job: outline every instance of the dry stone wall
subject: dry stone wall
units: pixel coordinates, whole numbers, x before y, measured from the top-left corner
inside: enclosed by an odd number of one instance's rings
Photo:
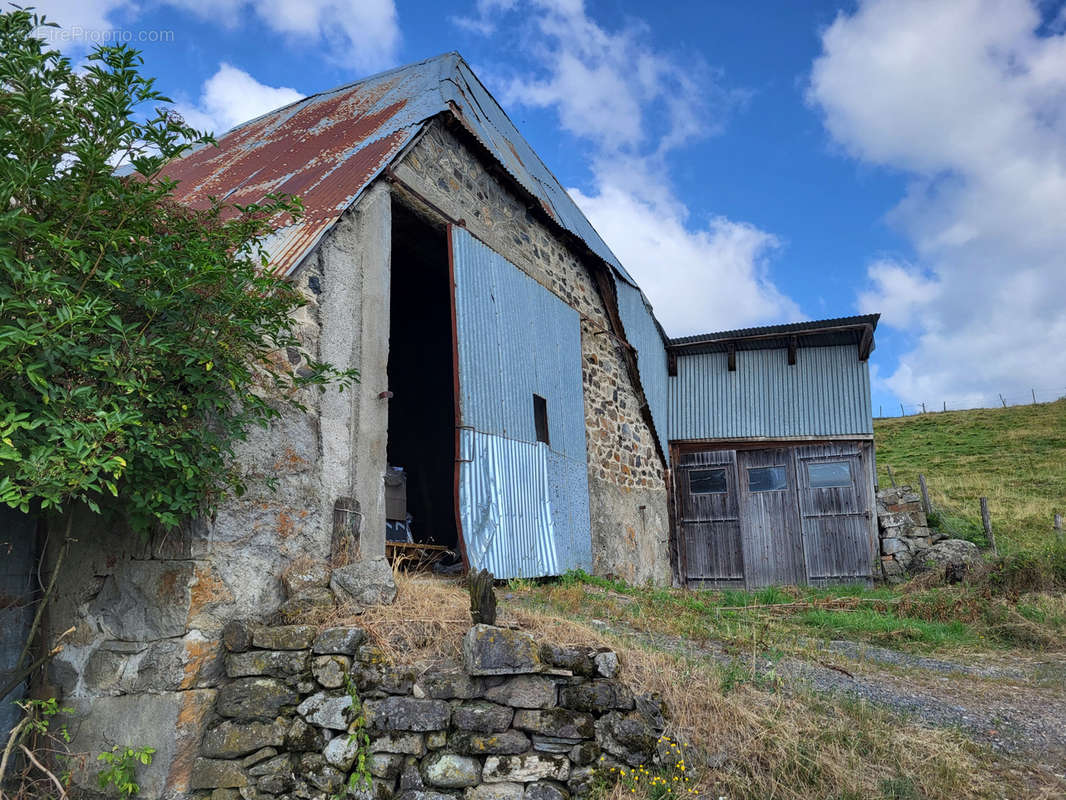
[[[351,797],[382,800],[559,800],[586,795],[602,770],[651,764],[656,760],[664,724],[664,710],[658,698],[634,695],[618,678],[618,657],[611,651],[537,643],[526,633],[488,625],[474,625],[463,640],[463,668],[422,671],[390,664],[361,628],[294,625],[256,628],[236,621],[225,628],[225,673],[191,776],[192,794],[205,800],[249,800],[268,797],[327,800],[348,788]]]
[[[881,490],[877,494],[877,510],[880,539],[882,572],[886,583],[900,583],[910,575],[932,568],[950,570],[949,579],[960,578],[967,567],[981,560],[977,547],[969,541],[948,538],[930,528],[918,494],[909,485]]]

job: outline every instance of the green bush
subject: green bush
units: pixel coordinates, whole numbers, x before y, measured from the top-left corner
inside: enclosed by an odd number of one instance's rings
[[[302,352],[293,312],[306,302],[294,286],[269,271],[260,240],[280,222],[300,215],[298,199],[268,196],[258,204],[239,207],[216,202],[195,211],[173,201],[175,183],[164,172],[169,162],[196,144],[212,145],[214,139],[185,125],[141,71],[140,54],[125,46],[99,47],[79,69],[34,33],[43,20],[19,8],[0,14],[0,216],[0,503],[24,511],[57,509],[78,501],[97,511],[105,500],[120,508],[135,529],[175,525],[186,516],[211,511],[223,495],[245,489],[232,453],[251,426],[266,426],[286,404],[299,407],[297,389],[337,382],[342,388],[357,377],[305,356],[299,374],[278,353],[289,347]]]

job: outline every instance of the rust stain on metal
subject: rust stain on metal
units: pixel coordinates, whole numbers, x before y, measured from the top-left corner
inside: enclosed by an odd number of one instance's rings
[[[213,198],[238,206],[260,202],[271,193],[298,195],[305,212],[298,222],[286,214],[273,221],[277,229],[265,244],[272,268],[283,275],[290,272],[345,210],[375,173],[390,161],[411,135],[411,130],[388,125],[409,102],[403,97],[378,109],[373,108],[392,86],[387,81],[368,87],[357,85],[347,90],[305,100],[247,123],[221,137],[217,146],[205,146],[170,164],[163,174],[179,183],[174,194],[176,201],[195,209],[207,209]]]

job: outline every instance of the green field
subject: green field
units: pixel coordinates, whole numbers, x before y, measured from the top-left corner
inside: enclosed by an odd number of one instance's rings
[[[898,482],[918,486],[918,473],[925,474],[933,503],[959,535],[980,539],[979,497],[988,496],[994,532],[1001,551],[1040,548],[1051,540],[1053,513],[1066,514],[1066,398],[1055,402],[1028,406],[933,413],[875,421],[875,438],[880,486],[890,486],[888,466]]]

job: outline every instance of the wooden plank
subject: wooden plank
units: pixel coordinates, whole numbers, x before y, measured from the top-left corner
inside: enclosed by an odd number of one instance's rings
[[[869,477],[860,454],[841,456],[825,449],[820,456],[815,448],[806,448],[807,457],[798,459],[800,475],[798,486],[802,519],[804,547],[809,580],[838,582],[849,579],[859,578],[866,580],[870,575],[874,552],[871,546],[869,504],[866,487]],[[850,486],[816,488],[811,486],[807,469],[807,464],[843,460],[848,463],[852,482]]]
[[[739,506],[746,580],[749,589],[772,585],[798,585],[805,582],[806,572],[803,561],[802,538],[798,516],[795,488],[796,472],[792,453],[786,449],[775,448],[762,450],[745,450],[738,453]],[[786,470],[787,488],[783,490],[751,492],[749,484],[748,469],[783,465]]]

